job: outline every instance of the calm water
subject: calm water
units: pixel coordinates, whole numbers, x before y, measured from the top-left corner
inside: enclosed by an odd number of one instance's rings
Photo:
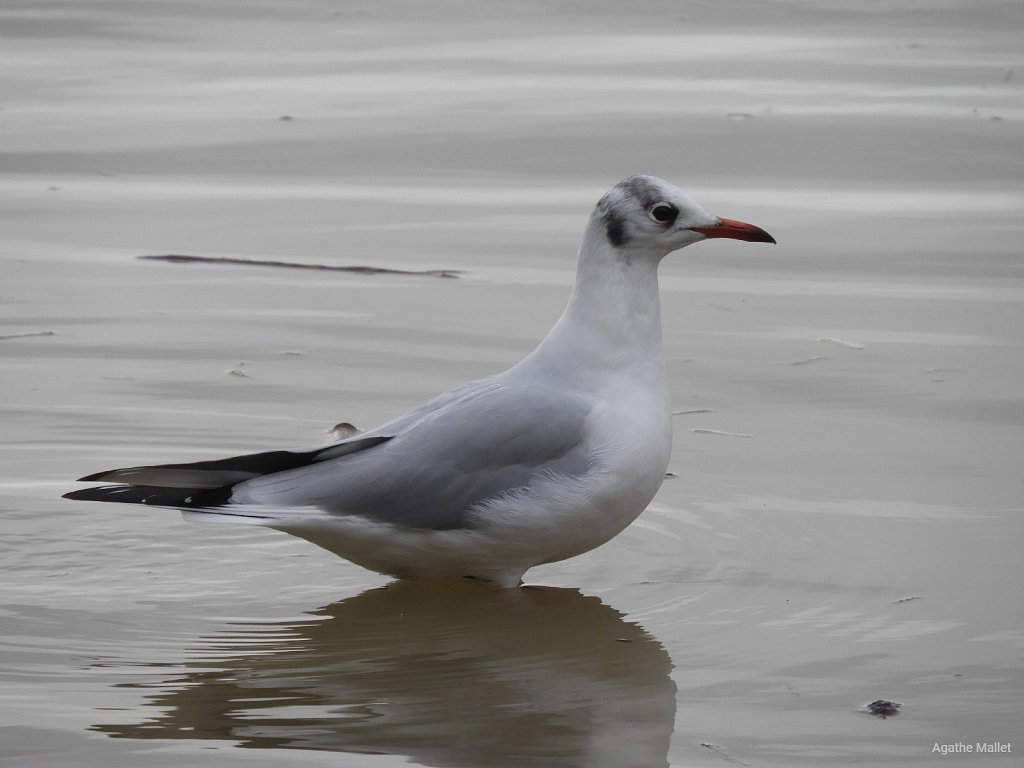
[[[6,3],[0,9],[0,208],[0,408],[4,424],[0,509],[0,756],[4,764],[41,766],[234,765],[429,766],[1016,765],[1024,748],[1019,715],[1024,682],[1022,451],[1024,447],[1024,168],[1022,6],[988,1],[677,4],[376,4],[100,2]],[[774,250],[716,241],[671,257],[662,268],[665,345],[678,417],[671,479],[635,526],[596,553],[529,573],[534,588],[506,594],[471,584],[394,584],[272,530],[187,526],[176,513],[60,501],[77,476],[118,465],[179,460],[317,442],[339,420],[370,427],[463,380],[502,369],[529,351],[559,314],[571,283],[573,258],[589,206],[617,179],[641,171],[674,180],[717,213],[763,225],[781,242]],[[459,279],[139,262],[136,255],[168,253],[464,271]],[[935,743],[1012,743],[1013,754],[936,754]],[[903,714],[883,721],[858,710],[878,698],[903,703]]]

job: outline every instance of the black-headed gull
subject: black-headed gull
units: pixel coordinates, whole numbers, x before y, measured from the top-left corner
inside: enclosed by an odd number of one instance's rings
[[[527,357],[506,371],[458,387],[377,428],[317,447],[264,452],[218,460],[118,469],[87,476],[82,481],[117,483],[70,492],[65,498],[145,504],[182,509],[189,520],[260,524],[301,537],[368,569],[393,576],[415,578],[470,577],[515,587],[529,568],[579,555],[608,541],[630,524],[648,505],[665,478],[672,441],[672,417],[662,351],[657,268],[666,254],[710,237],[772,243],[776,241],[760,227],[711,215],[674,185],[650,176],[633,176],[612,187],[593,208],[579,252],[575,285],[565,311],[549,333]]]

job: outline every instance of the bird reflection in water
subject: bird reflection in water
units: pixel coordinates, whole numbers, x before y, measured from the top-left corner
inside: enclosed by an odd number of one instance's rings
[[[201,658],[189,662],[189,672],[164,681],[125,684],[155,691],[147,696],[149,706],[160,712],[139,723],[99,724],[92,728],[116,738],[228,740],[247,748],[287,748],[399,755],[430,766],[665,766],[675,715],[675,686],[670,677],[671,662],[664,648],[641,627],[597,599],[572,589],[532,588],[511,591],[467,582],[396,582],[310,612],[308,619],[237,626],[206,640]]]

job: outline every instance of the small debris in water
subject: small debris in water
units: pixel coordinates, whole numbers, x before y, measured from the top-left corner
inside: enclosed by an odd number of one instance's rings
[[[913,594],[915,595],[910,595],[899,598],[893,601],[893,604],[898,604],[920,599],[920,595]]]
[[[673,479],[678,478],[678,473],[669,471],[665,473],[665,478],[668,479]]]
[[[326,432],[335,440],[342,440],[360,434],[360,430],[352,424],[347,422],[342,422],[335,425]]]
[[[364,274],[392,274],[419,275],[449,278],[454,278],[461,274],[460,270],[443,269],[425,270],[407,270],[357,265],[347,266],[273,260],[227,257],[210,257],[175,254],[165,254],[163,255],[141,255],[136,258],[147,260],[162,261],[173,263],[196,263],[226,265],[257,266],[328,271],[337,271]]]
[[[825,337],[817,339],[819,342],[832,344],[851,349],[860,350],[864,349],[864,346],[853,342],[846,341],[832,337]]]
[[[779,365],[786,365],[795,366],[804,365],[827,359],[823,356],[811,356],[811,357],[790,361],[785,361],[777,363]]]
[[[744,438],[752,438],[753,434],[731,432],[711,429],[703,428],[693,428],[691,431],[695,433]]]
[[[21,338],[37,337],[56,336],[56,331],[45,330],[47,331],[35,331],[0,335],[0,340],[20,339]]]
[[[900,714],[900,710],[903,706],[902,703],[879,699],[868,704],[861,708],[861,711],[873,715],[882,719]]]
[[[707,748],[719,754],[725,761],[732,763],[745,766],[750,766],[751,764],[733,756],[722,746],[711,742],[700,742],[700,746]]]

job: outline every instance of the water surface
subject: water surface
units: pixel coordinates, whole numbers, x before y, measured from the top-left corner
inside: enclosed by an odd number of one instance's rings
[[[1020,450],[1024,447],[1024,304],[1020,4],[999,2],[745,3],[702,5],[383,3],[348,9],[325,3],[92,2],[7,3],[1,11],[3,140],[0,150],[0,353],[3,425],[0,560],[0,757],[29,765],[644,766],[935,764],[934,743],[1018,742],[1024,632]],[[117,465],[198,458],[321,441],[339,420],[370,427],[461,381],[500,370],[527,353],[559,314],[572,280],[573,255],[590,205],[618,178],[641,171],[677,181],[715,212],[766,227],[780,247],[710,242],[669,258],[662,268],[664,336],[677,422],[671,478],[636,525],[597,552],[528,574],[541,589],[506,595],[473,584],[397,585],[271,530],[187,526],[175,513],[60,501],[75,477]],[[465,271],[459,280],[142,262],[135,256],[168,253]],[[1014,755],[943,756],[942,765],[1014,765]],[[883,720],[858,711],[876,698],[902,702],[901,715]]]

